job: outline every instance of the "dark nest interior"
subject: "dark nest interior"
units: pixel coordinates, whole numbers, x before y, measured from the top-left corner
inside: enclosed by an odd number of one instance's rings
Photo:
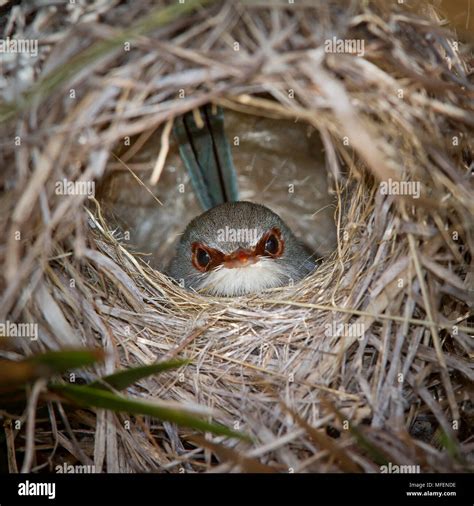
[[[4,59],[1,79],[0,267],[0,321],[37,323],[39,340],[1,337],[0,357],[14,361],[41,351],[83,347],[105,349],[105,363],[76,374],[90,380],[123,368],[174,358],[190,359],[181,369],[140,380],[126,395],[163,405],[182,405],[226,426],[250,435],[253,441],[210,435],[196,440],[196,431],[149,417],[82,408],[60,417],[56,407],[35,418],[23,413],[24,424],[6,429],[10,472],[21,465],[24,453],[31,455],[25,470],[52,470],[59,461],[95,466],[97,472],[204,472],[241,471],[312,472],[341,471],[379,472],[383,463],[418,466],[423,473],[472,470],[474,456],[472,387],[473,223],[472,143],[474,122],[472,61],[468,45],[458,41],[433,3],[413,1],[215,2],[147,2],[25,2],[12,8],[1,27],[5,36],[39,40],[38,57],[19,54]],[[180,288],[161,271],[186,223],[199,212],[170,132],[175,118],[209,103],[224,108],[229,139],[241,139],[232,149],[245,198],[274,208],[296,229],[310,247],[323,252],[322,266],[298,284],[233,299],[210,297]],[[57,194],[57,182],[95,182],[96,197]],[[328,49],[327,40],[363,41],[359,54]],[[295,184],[295,194],[288,198],[287,184]],[[0,417],[11,416],[0,407]]]

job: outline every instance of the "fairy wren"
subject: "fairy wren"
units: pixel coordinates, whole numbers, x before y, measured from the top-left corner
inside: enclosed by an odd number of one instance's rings
[[[311,254],[297,239],[280,217],[265,206],[245,201],[223,203],[208,210],[190,222],[184,232],[177,247],[177,252],[170,265],[169,272],[170,276],[183,283],[185,287],[190,288],[205,294],[230,297],[259,292],[264,289],[292,284],[303,278],[316,267]]]

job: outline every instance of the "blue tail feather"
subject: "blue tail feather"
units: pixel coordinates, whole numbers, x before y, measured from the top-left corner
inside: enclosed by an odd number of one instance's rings
[[[174,133],[178,142],[180,154],[186,169],[189,173],[192,185],[198,199],[203,209],[207,210],[219,204],[238,200],[238,184],[236,171],[233,164],[230,146],[225,135],[224,126],[224,116],[222,108],[217,107],[217,113],[213,115],[211,105],[209,104],[199,109],[205,125],[200,129],[196,124],[192,113],[187,113],[175,120]]]

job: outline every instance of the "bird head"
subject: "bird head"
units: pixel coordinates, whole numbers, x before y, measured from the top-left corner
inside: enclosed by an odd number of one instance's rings
[[[170,275],[178,281],[183,281],[185,286],[207,294],[225,296],[234,296],[258,292],[267,288],[287,285],[299,280],[313,270],[315,265],[311,260],[311,255],[304,246],[299,243],[289,228],[280,217],[265,206],[248,202],[232,202],[216,206],[191,221],[184,232],[179,243],[176,254],[170,266]]]

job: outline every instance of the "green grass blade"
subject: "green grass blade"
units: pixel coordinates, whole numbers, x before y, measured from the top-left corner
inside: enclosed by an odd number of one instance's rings
[[[116,412],[124,412],[137,415],[147,415],[155,417],[163,421],[167,421],[198,430],[224,436],[250,440],[249,437],[243,434],[232,430],[220,424],[207,422],[204,420],[183,410],[168,408],[137,400],[124,397],[105,390],[82,385],[50,385],[49,389],[54,392],[75,403],[82,407],[87,408],[95,407],[110,410]]]
[[[38,371],[42,369],[49,375],[61,374],[69,370],[88,367],[104,360],[104,352],[99,349],[77,349],[75,350],[66,350],[46,352],[29,357],[26,361],[36,367]]]
[[[108,385],[116,390],[123,390],[145,377],[155,374],[178,368],[191,362],[187,360],[169,360],[171,361],[162,362],[145,366],[141,366],[127,369],[104,377],[89,384],[90,387],[102,389],[107,388]]]

